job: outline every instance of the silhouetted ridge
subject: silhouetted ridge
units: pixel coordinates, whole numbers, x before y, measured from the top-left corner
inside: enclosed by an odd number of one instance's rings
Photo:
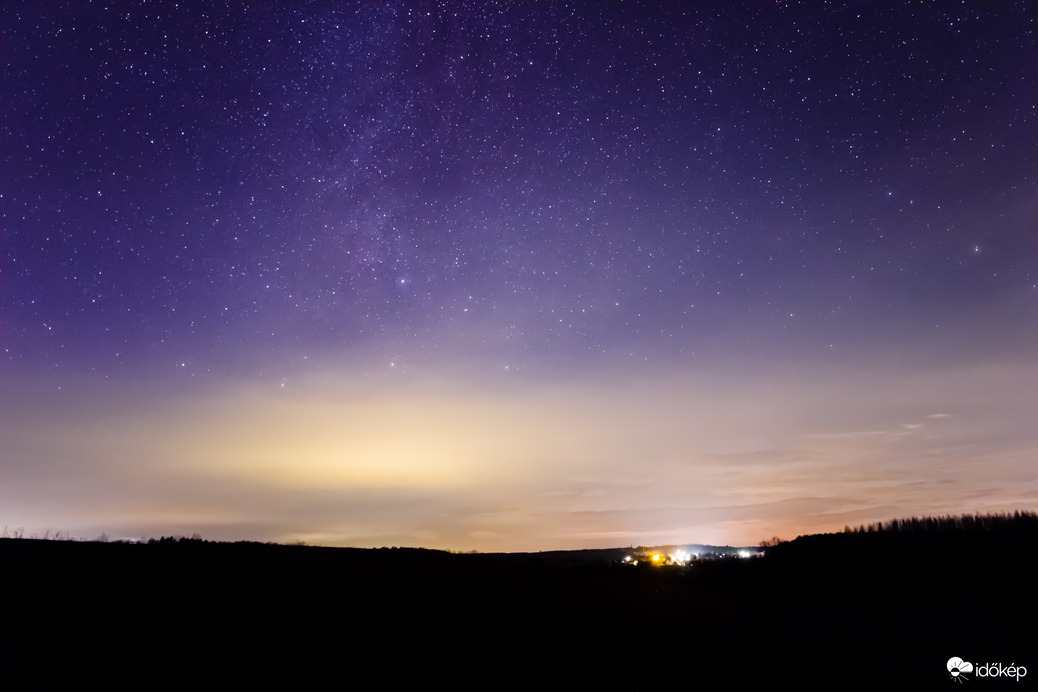
[[[411,548],[331,548],[167,537],[145,542],[85,542],[0,538],[0,563],[5,565],[4,651],[8,661],[22,661],[57,631],[74,633],[96,660],[112,660],[150,674],[156,652],[199,651],[225,657],[228,683],[267,682],[269,661],[292,660],[294,674],[324,660],[336,671],[358,665],[381,671],[449,666],[465,671],[475,660],[507,673],[518,688],[563,687],[558,671],[569,671],[573,689],[644,689],[645,661],[673,661],[701,689],[755,686],[785,670],[805,689],[876,687],[876,675],[855,676],[863,663],[882,661],[882,673],[903,689],[928,689],[947,682],[946,660],[956,654],[978,661],[1031,662],[1038,605],[1031,595],[1038,576],[1038,514],[1020,511],[1012,514],[897,519],[840,533],[764,541],[764,557],[697,559],[689,565],[626,567],[619,563],[630,549],[518,554],[462,554]],[[486,677],[470,679],[485,689]]]
[[[844,533],[928,532],[954,532],[995,531],[1002,532],[1018,530],[1033,530],[1038,524],[1038,513],[1018,510],[1012,513],[995,513],[979,515],[964,515],[929,517],[913,517],[905,519],[894,519],[889,521],[860,526],[854,529],[845,526]]]
[[[1019,511],[1014,513],[897,519],[846,530],[842,533],[809,535],[767,546],[762,564],[752,574],[757,587],[776,589],[793,595],[811,593],[852,598],[871,598],[901,595],[916,598],[941,598],[965,587],[988,589],[995,595],[1019,588],[1037,578],[1035,566],[1038,560],[1038,513]]]

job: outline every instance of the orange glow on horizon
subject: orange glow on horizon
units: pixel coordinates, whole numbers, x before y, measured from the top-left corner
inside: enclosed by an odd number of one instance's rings
[[[1038,492],[1029,464],[1038,436],[1021,411],[1035,408],[1028,377],[1036,367],[1030,363],[1011,368],[917,374],[913,382],[861,372],[858,382],[834,387],[826,378],[762,381],[746,378],[714,383],[690,373],[629,380],[530,384],[522,387],[480,386],[434,379],[361,389],[349,371],[326,371],[300,380],[290,389],[271,390],[232,383],[218,390],[135,401],[131,407],[81,392],[92,407],[37,406],[56,413],[44,420],[7,401],[4,458],[5,484],[11,490],[0,507],[0,524],[69,531],[74,535],[192,535],[364,546],[405,545],[466,550],[528,550],[698,543],[746,547],[776,535],[788,538],[902,516],[1014,510]],[[974,411],[953,403],[963,390],[978,400],[1002,401],[1004,410]],[[981,455],[972,441],[997,433],[1001,445]]]

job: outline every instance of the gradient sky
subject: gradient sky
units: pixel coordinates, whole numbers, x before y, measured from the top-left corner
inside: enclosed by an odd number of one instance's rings
[[[205,538],[491,550],[527,550],[681,543],[747,544],[903,516],[1038,508],[1038,65],[1034,4],[1027,2],[747,2],[743,3],[459,2],[224,3],[13,1],[0,6],[0,526],[92,538],[203,534]]]

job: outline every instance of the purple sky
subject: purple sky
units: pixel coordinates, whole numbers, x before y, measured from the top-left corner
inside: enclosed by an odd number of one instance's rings
[[[741,544],[910,515],[1031,509],[1038,505],[1038,178],[1038,54],[1030,3],[638,3],[304,3],[226,4],[10,2],[0,7],[0,340],[0,528],[132,537],[199,533],[208,538],[494,550],[527,550],[689,542]]]

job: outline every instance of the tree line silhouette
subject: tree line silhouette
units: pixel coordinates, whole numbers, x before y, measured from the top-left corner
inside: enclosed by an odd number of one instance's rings
[[[895,519],[856,527],[845,526],[844,533],[924,532],[1021,531],[1033,531],[1038,525],[1038,513],[1018,510],[1013,512],[965,515],[931,516]]]

